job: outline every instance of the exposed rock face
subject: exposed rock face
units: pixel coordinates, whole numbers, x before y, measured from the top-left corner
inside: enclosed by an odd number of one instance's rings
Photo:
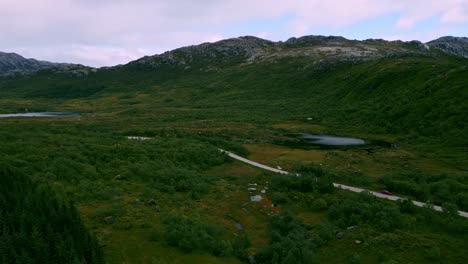
[[[433,48],[438,49],[444,52],[444,53],[452,55],[461,57],[468,58],[468,38],[464,37],[457,37],[447,36],[425,43],[431,48]]]
[[[337,36],[306,36],[298,38],[291,38],[284,42],[275,42],[251,36],[242,37],[223,40],[213,43],[208,43],[180,48],[157,55],[144,57],[121,66],[102,68],[102,70],[123,67],[132,67],[157,68],[167,67],[187,70],[216,71],[220,68],[235,64],[241,65],[259,62],[272,62],[286,58],[306,58],[315,64],[327,67],[332,63],[343,62],[356,62],[388,58],[394,58],[410,56],[439,56],[434,50],[440,50],[448,55],[468,58],[468,38],[462,37],[444,37],[425,43],[417,41],[388,41],[380,39],[352,40]],[[0,76],[19,74],[25,74],[34,73],[41,70],[48,70],[61,73],[65,72],[77,76],[84,76],[96,71],[97,69],[74,64],[63,64],[27,59],[17,54],[0,52]]]
[[[28,74],[43,70],[52,70],[56,72],[68,72],[77,75],[85,75],[94,70],[95,72],[95,69],[81,65],[76,64],[56,63],[49,62],[45,61],[41,61],[33,59],[27,59],[15,53],[8,53],[0,52],[0,76],[5,76],[19,74]]]
[[[466,56],[468,45],[465,38],[451,38],[439,42],[435,41],[425,44],[418,41],[387,41],[380,39],[370,39],[362,41],[352,40],[337,36],[306,36],[298,38],[291,38],[284,42],[275,42],[254,37],[248,36],[224,40],[213,43],[204,43],[200,45],[181,48],[158,55],[148,56],[130,63],[130,65],[143,65],[155,68],[165,65],[187,69],[195,68],[207,71],[216,70],[218,65],[231,62],[238,64],[271,61],[293,57],[305,57],[317,63],[366,61],[384,58],[391,58],[411,56],[437,56],[437,53],[431,51],[431,48],[438,48],[450,55],[461,56]]]
[[[312,45],[310,44],[321,45],[325,44],[334,45],[338,45],[343,44],[348,41],[346,38],[339,36],[319,36],[311,35],[309,36],[305,36],[298,38],[293,37],[289,39],[285,42],[285,44],[292,45]]]
[[[5,74],[11,74],[25,72],[30,72],[49,68],[54,66],[54,64],[49,62],[40,61],[33,59],[26,59],[19,55],[14,53],[6,53],[0,52],[0,73]]]
[[[198,45],[185,47],[166,52],[160,55],[150,56],[146,56],[140,59],[130,63],[131,64],[138,64],[149,65],[155,67],[162,65],[176,65],[190,67],[189,64],[206,65],[215,65],[228,62],[240,58],[254,58],[269,49],[275,46],[275,43],[270,41],[261,39],[256,37],[246,36],[248,37],[242,37],[223,40],[213,43],[205,43]]]

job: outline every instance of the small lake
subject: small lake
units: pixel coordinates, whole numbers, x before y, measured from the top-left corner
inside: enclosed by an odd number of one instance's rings
[[[326,135],[318,135],[304,134],[300,134],[298,138],[307,143],[319,145],[334,146],[348,146],[361,145],[365,145],[366,143],[364,140],[357,138],[342,137]]]
[[[30,112],[26,113],[18,113],[4,114],[0,114],[0,118],[4,118],[21,117],[50,117],[69,118],[73,118],[80,117],[80,115],[75,113],[67,112]]]
[[[273,144],[284,146],[291,148],[302,149],[322,149],[326,150],[331,149],[359,149],[363,148],[383,147],[387,147],[388,143],[382,141],[370,140],[366,140],[358,138],[347,137],[343,137],[331,135],[316,134],[296,133],[291,133],[289,134],[284,134],[282,139],[272,141]]]

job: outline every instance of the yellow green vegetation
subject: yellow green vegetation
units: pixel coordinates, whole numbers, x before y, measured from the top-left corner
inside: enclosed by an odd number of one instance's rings
[[[99,71],[80,77],[45,71],[35,75],[0,78],[0,112],[67,111],[81,114],[80,118],[18,118],[0,119],[0,176],[32,182],[25,195],[7,180],[0,194],[0,223],[12,216],[33,219],[26,211],[32,206],[25,200],[38,199],[43,217],[49,213],[47,204],[56,202],[57,236],[66,237],[64,245],[44,238],[36,228],[45,226],[44,217],[0,229],[0,235],[14,238],[0,239],[0,260],[9,264],[12,258],[28,263],[41,256],[39,248],[63,248],[52,255],[60,261],[67,253],[71,263],[244,263],[255,257],[257,263],[464,263],[467,253],[468,221],[456,215],[457,209],[468,210],[467,137],[467,60],[443,56],[409,56],[357,62],[332,62],[317,64],[303,57],[279,59],[262,63],[240,64],[238,60],[213,62],[215,70],[205,72],[196,67],[188,70],[167,64],[155,69],[147,65],[134,64]],[[444,208],[443,214],[408,204],[382,201],[365,194],[356,194],[333,189],[332,181],[379,191],[385,189],[409,198],[440,205]],[[329,134],[362,138],[370,143],[364,146],[329,148],[305,145],[293,133]],[[217,149],[226,149],[258,162],[300,173],[302,177],[274,175],[232,160]],[[28,239],[33,233],[37,243],[26,248],[15,246]],[[6,206],[10,201],[21,201],[18,211]],[[128,136],[148,137],[148,140],[128,140]],[[250,202],[253,195],[262,195],[262,201]]]

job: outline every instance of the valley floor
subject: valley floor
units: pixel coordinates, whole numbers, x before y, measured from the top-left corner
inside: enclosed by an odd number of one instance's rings
[[[192,131],[154,128],[143,131],[138,129],[131,131],[108,130],[106,126],[88,122],[86,118],[80,120],[22,119],[6,120],[1,123],[2,137],[6,140],[0,149],[6,161],[16,165],[38,182],[49,185],[62,196],[74,200],[86,225],[97,237],[108,263],[244,263],[247,256],[257,255],[261,263],[268,248],[286,240],[274,241],[272,220],[290,212],[294,220],[305,225],[308,243],[315,244],[311,252],[323,263],[339,263],[359,261],[363,263],[421,263],[446,261],[450,263],[462,263],[467,254],[466,245],[468,238],[467,220],[451,215],[450,210],[443,213],[409,207],[390,201],[374,200],[340,190],[320,189],[303,189],[288,179],[238,161],[227,160],[217,148],[238,152],[240,156],[289,171],[295,171],[302,166],[321,167],[317,172],[304,172],[320,181],[328,179],[345,184],[378,191],[388,187],[380,180],[386,173],[415,172],[436,176],[441,172],[460,174],[458,167],[419,154],[413,150],[376,148],[373,153],[360,149],[298,149],[267,143],[246,141],[243,145],[216,135],[209,136],[196,127]],[[193,246],[204,242],[195,237],[205,237],[219,244],[202,247]],[[187,241],[187,245],[171,239],[171,232],[182,232],[176,236]],[[397,188],[391,190],[397,195],[413,198],[415,194],[399,192]],[[250,202],[253,195],[264,195],[260,202]],[[147,140],[127,139],[128,135],[152,138]],[[262,128],[255,135],[273,135]],[[235,250],[237,244],[245,246],[245,252]],[[243,244],[238,241],[245,235],[250,242]],[[346,211],[348,215],[342,220],[338,214]],[[370,214],[357,208],[376,211]],[[249,192],[254,183],[256,190]],[[349,226],[359,226],[351,231]]]

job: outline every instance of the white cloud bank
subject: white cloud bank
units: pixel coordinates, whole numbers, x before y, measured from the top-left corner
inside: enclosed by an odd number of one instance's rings
[[[317,27],[335,29],[347,28],[358,22],[393,14],[398,17],[393,29],[388,29],[387,35],[403,35],[428,19],[436,17],[437,23],[434,32],[446,31],[456,27],[464,26],[468,28],[468,0],[318,0],[291,0],[285,1],[261,0],[111,0],[0,0],[0,50],[19,52],[26,56],[55,61],[81,63],[94,66],[113,65],[130,61],[144,55],[149,55],[182,46],[217,40],[227,37],[233,37],[232,28],[236,28],[238,32],[250,33],[247,22],[279,19],[286,16],[291,17],[282,28],[267,32],[262,30],[254,34],[277,39],[284,35],[297,36],[307,34]]]

